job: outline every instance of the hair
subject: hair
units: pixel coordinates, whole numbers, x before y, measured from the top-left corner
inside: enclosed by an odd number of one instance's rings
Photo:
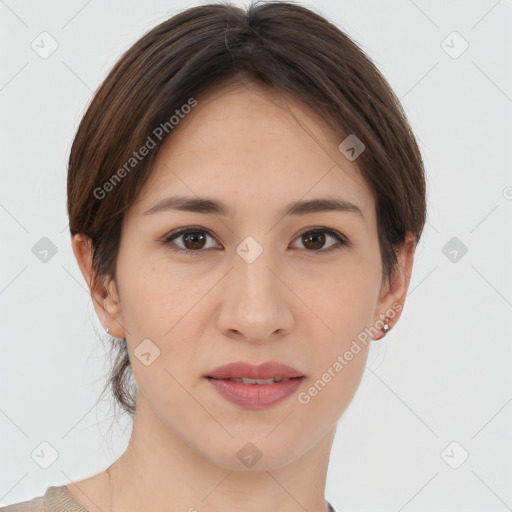
[[[226,3],[212,3],[187,9],[171,17],[148,32],[123,54],[95,93],[79,125],[70,151],[67,186],[70,235],[81,234],[91,239],[94,283],[109,277],[114,279],[123,217],[152,172],[152,165],[160,147],[173,130],[168,120],[194,98],[221,83],[252,83],[267,87],[287,97],[298,99],[303,106],[317,113],[342,137],[352,134],[364,143],[365,149],[357,158],[358,167],[374,195],[376,206],[378,237],[384,278],[389,281],[397,265],[397,255],[404,246],[406,233],[412,232],[417,246],[426,220],[426,184],[421,154],[400,102],[385,79],[362,49],[335,25],[308,8],[289,2],[274,1],[252,4],[245,9]],[[126,340],[110,339],[115,358],[106,388],[110,385],[116,404],[133,417],[136,403],[135,387]],[[134,163],[134,151],[150,144],[156,148]],[[127,169],[127,161],[135,170]]]

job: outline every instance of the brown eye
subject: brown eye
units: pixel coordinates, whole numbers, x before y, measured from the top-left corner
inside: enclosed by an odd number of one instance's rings
[[[324,228],[313,228],[303,233],[299,237],[303,245],[309,252],[323,254],[342,247],[343,246],[347,246],[350,244],[341,235],[334,231]],[[325,248],[323,248],[328,238],[334,239],[336,242]]]
[[[189,254],[198,255],[204,252],[203,249],[207,249],[212,247],[206,247],[208,237],[213,238],[211,234],[207,231],[202,229],[197,229],[185,228],[171,234],[163,240],[164,245],[169,245],[172,250]],[[174,242],[174,240],[181,241],[182,246]],[[171,247],[173,245],[177,246],[177,248]]]
[[[188,232],[182,235],[182,240],[185,246],[185,248],[193,250],[201,249],[204,247],[206,238],[202,232],[197,231],[195,232]]]
[[[325,242],[326,236],[321,232],[315,231],[311,231],[301,236],[306,247],[311,249],[318,250],[322,248]]]

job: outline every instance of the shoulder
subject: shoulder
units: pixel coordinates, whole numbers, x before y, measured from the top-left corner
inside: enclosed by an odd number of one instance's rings
[[[45,504],[45,500],[44,496],[40,496],[34,498],[31,500],[18,503],[6,506],[0,508],[0,512],[46,512]]]
[[[336,510],[329,501],[326,501],[328,508],[329,512],[336,512]]]
[[[48,487],[44,495],[34,498],[30,500],[0,508],[0,512],[59,512],[63,510],[67,512],[88,512],[76,502],[70,494],[65,485],[60,486],[52,486]]]

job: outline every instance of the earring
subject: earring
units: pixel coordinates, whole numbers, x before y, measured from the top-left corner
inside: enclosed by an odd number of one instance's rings
[[[390,327],[388,323],[390,320],[390,318],[386,317],[384,318],[385,322],[381,330],[384,331],[384,336],[389,332],[391,328]]]
[[[103,304],[103,307],[105,311],[107,311],[106,304],[105,306],[106,299],[105,297]],[[106,333],[108,334],[109,332],[109,328],[107,328],[109,327],[105,328]]]

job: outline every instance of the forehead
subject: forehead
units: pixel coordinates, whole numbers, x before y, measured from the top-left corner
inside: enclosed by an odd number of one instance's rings
[[[244,206],[269,208],[272,203],[281,209],[283,203],[329,195],[335,195],[357,204],[369,222],[374,209],[373,196],[355,161],[349,161],[337,148],[344,137],[332,130],[322,119],[299,102],[289,97],[284,98],[274,91],[252,84],[248,86],[217,86],[197,99],[198,103],[176,126],[159,151],[150,177],[133,208],[134,213],[141,214],[149,207],[170,193],[184,195],[206,197],[220,197],[236,211],[246,213]]]

